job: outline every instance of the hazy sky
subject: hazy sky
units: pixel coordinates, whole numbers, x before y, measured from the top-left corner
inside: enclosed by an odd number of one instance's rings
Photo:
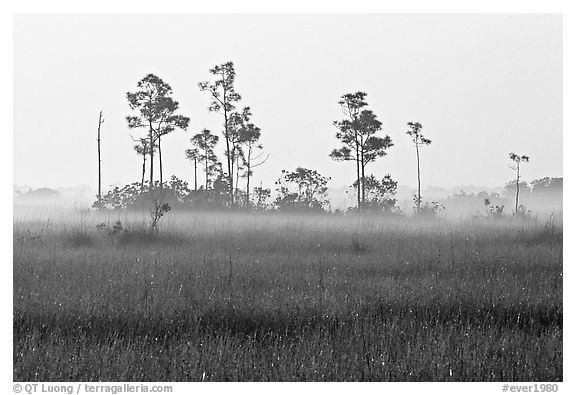
[[[342,94],[362,90],[394,144],[388,155],[367,168],[379,178],[389,172],[401,185],[416,186],[415,150],[405,132],[409,121],[420,121],[433,144],[422,151],[422,185],[456,186],[469,185],[500,186],[514,177],[506,154],[511,151],[531,156],[531,162],[522,168],[526,180],[547,176],[562,176],[562,28],[560,15],[331,15],[20,15],[15,17],[14,73],[14,183],[20,185],[59,187],[87,184],[96,189],[97,175],[96,134],[99,110],[104,112],[105,121],[102,131],[103,186],[139,181],[142,161],[134,152],[130,133],[135,137],[144,131],[130,131],[124,118],[131,113],[125,96],[146,73],[155,73],[171,85],[182,114],[192,118],[187,132],[177,131],[163,140],[164,178],[173,174],[193,183],[193,168],[184,156],[190,137],[205,127],[219,134],[222,128],[222,116],[207,111],[210,99],[196,87],[199,81],[210,79],[209,67],[231,60],[237,68],[237,89],[243,98],[241,105],[251,106],[254,121],[262,130],[262,142],[270,157],[267,163],[256,170],[253,185],[272,186],[282,170],[300,166],[312,168],[331,178],[332,188],[351,184],[356,171],[352,162],[338,163],[329,159],[329,151],[339,146],[332,122],[343,117],[338,101]],[[223,162],[224,142],[216,149]]]

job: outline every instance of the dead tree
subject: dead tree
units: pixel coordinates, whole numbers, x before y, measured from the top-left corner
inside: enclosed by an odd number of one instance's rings
[[[101,139],[100,140],[101,130],[101,126],[104,122],[102,111],[101,110],[99,114],[98,129],[97,141],[98,149],[98,202],[102,201],[101,200],[101,147],[100,143]]]

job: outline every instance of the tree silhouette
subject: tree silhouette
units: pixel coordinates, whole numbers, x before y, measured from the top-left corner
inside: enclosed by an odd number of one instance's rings
[[[142,156],[143,160],[142,168],[141,183],[141,189],[144,189],[145,172],[146,166],[146,157],[151,154],[150,142],[147,138],[141,138],[135,141],[139,142],[133,148],[137,154]],[[154,146],[154,151],[157,146]]]
[[[282,169],[282,175],[276,183],[278,195],[275,201],[276,206],[281,210],[296,210],[301,209],[306,210],[310,209],[315,210],[323,210],[329,203],[327,196],[327,182],[331,179],[328,177],[324,177],[317,171],[299,167],[295,171],[291,172]]]
[[[161,137],[173,132],[177,128],[184,130],[186,130],[188,126],[189,122],[189,118],[185,117],[181,115],[168,115],[165,119],[163,124],[159,129],[156,135],[157,139],[157,143],[159,158],[160,185],[163,186],[163,166],[161,144]],[[165,104],[166,104],[165,113],[174,112],[178,107],[178,102],[173,101],[169,98],[167,98]],[[168,102],[172,101],[172,105]]]
[[[525,155],[518,155],[513,152],[509,153],[509,158],[513,161],[513,165],[509,166],[516,171],[516,184],[515,207],[515,212],[517,215],[518,211],[519,194],[520,186],[519,188],[520,180],[520,162],[529,162],[529,157]]]
[[[126,117],[129,128],[148,128],[148,134],[149,146],[152,147],[157,144],[159,157],[160,173],[160,184],[162,187],[162,168],[161,137],[172,132],[177,128],[186,129],[189,123],[189,118],[175,113],[179,106],[178,102],[171,98],[172,88],[160,78],[152,74],[148,74],[141,80],[137,84],[138,91],[132,92],[127,92],[126,95],[131,109],[138,112],[138,115],[130,116]],[[154,150],[150,150],[150,183],[151,189],[154,184],[154,165],[153,160],[154,154]]]
[[[209,111],[218,112],[222,112],[224,117],[224,129],[223,133],[226,141],[226,154],[228,174],[227,175],[231,204],[234,205],[233,176],[233,167],[234,159],[232,151],[233,145],[229,122],[229,115],[235,108],[235,104],[242,98],[235,90],[234,85],[236,73],[232,62],[227,62],[220,65],[217,65],[208,71],[215,76],[214,82],[205,81],[198,84],[200,90],[210,93],[212,101],[209,107]]]
[[[208,190],[211,186],[211,180],[213,176],[217,175],[219,168],[219,164],[214,149],[219,139],[218,136],[212,134],[210,130],[204,129],[192,137],[191,142],[195,148],[193,149],[186,150],[186,156],[188,159],[200,161],[203,165],[205,174],[205,189]]]
[[[393,145],[391,138],[387,135],[384,137],[379,137],[374,135],[377,131],[381,130],[381,122],[377,120],[376,115],[370,110],[365,110],[361,112],[359,119],[360,131],[360,156],[362,189],[362,202],[365,203],[366,199],[365,191],[366,187],[365,176],[365,169],[368,164],[375,161],[378,158],[386,156],[386,150]]]
[[[254,188],[253,190],[253,194],[255,197],[255,206],[256,210],[264,210],[267,205],[266,201],[270,198],[271,194],[271,190],[268,188],[263,188],[261,184],[260,186]]]
[[[194,191],[198,191],[197,174],[197,165],[201,155],[199,150],[198,148],[194,148],[192,149],[187,149],[186,152],[186,158],[192,161],[194,166]]]
[[[395,196],[397,189],[397,182],[393,180],[390,174],[386,174],[382,180],[378,180],[374,175],[367,176],[364,180],[366,196],[366,201],[363,207],[373,210],[387,212],[391,212],[394,208],[396,204],[396,200]]]
[[[98,163],[98,202],[102,201],[101,200],[102,193],[101,192],[101,144],[100,146],[101,138],[100,140],[101,132],[101,126],[104,122],[102,111],[101,110],[99,114],[98,127],[97,139]]]
[[[386,150],[393,145],[390,136],[380,137],[375,135],[381,128],[381,123],[377,118],[373,111],[365,108],[369,104],[364,100],[367,94],[363,92],[358,92],[351,94],[344,94],[339,102],[346,117],[344,120],[336,121],[333,123],[338,129],[336,136],[343,144],[342,148],[335,149],[330,153],[330,157],[336,161],[355,161],[357,177],[354,185],[357,192],[357,203],[359,210],[366,201],[365,174],[366,166],[378,158],[386,155]]]
[[[418,122],[407,122],[410,129],[406,133],[411,137],[416,149],[417,163],[417,178],[418,186],[417,195],[415,199],[416,207],[418,214],[420,212],[422,199],[421,194],[421,187],[420,164],[420,158],[419,147],[426,145],[430,145],[432,141],[426,138],[422,135],[422,124]]]
[[[333,124],[340,130],[336,133],[336,137],[344,144],[340,149],[335,149],[330,153],[330,157],[334,160],[339,161],[355,161],[356,165],[357,197],[357,205],[360,210],[361,204],[360,157],[358,123],[358,118],[362,109],[368,105],[365,99],[366,93],[362,92],[356,92],[355,94],[344,94],[338,102],[341,106],[346,119],[339,121],[334,121]]]
[[[245,169],[244,175],[247,179],[246,186],[246,207],[250,207],[250,179],[253,174],[253,169],[265,163],[270,155],[263,158],[264,153],[262,152],[263,146],[259,142],[261,135],[261,129],[252,123],[248,122],[249,123],[244,123],[238,134],[241,151],[242,155],[242,159]]]
[[[235,174],[235,192],[239,194],[238,185],[240,176],[240,172],[243,168],[244,164],[243,158],[244,154],[241,134],[242,130],[246,128],[246,126],[249,122],[252,115],[250,107],[244,107],[241,112],[233,111],[229,117],[229,136],[231,148],[230,154],[232,167],[231,168],[232,174]]]

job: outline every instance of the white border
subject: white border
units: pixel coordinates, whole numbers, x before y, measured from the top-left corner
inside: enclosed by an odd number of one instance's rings
[[[12,150],[13,142],[13,17],[15,13],[206,13],[214,12],[247,13],[287,12],[292,13],[371,13],[375,12],[390,13],[562,13],[564,29],[564,131],[564,171],[573,168],[574,162],[573,155],[575,126],[574,117],[575,102],[574,89],[575,52],[576,48],[575,28],[576,14],[570,1],[552,0],[542,1],[530,0],[522,1],[488,0],[481,1],[429,0],[395,1],[359,0],[349,1],[339,0],[327,1],[295,0],[282,2],[266,0],[220,0],[216,2],[198,2],[166,0],[161,1],[143,0],[105,0],[86,2],[68,0],[5,1],[0,3],[0,37],[3,59],[0,63],[2,83],[0,109],[2,116],[3,134],[10,144],[3,143],[0,167],[3,182],[2,207],[6,212],[12,208],[12,183],[13,167]],[[326,391],[333,393],[355,391],[386,393],[412,392],[416,393],[471,394],[501,393],[501,383],[455,383],[451,384],[431,383],[354,383],[260,384],[251,383],[235,384],[233,389],[228,384],[174,383],[174,393],[188,393],[195,391],[257,393],[293,394],[296,390],[305,392]],[[2,257],[0,269],[2,300],[0,315],[2,319],[0,351],[2,356],[1,365],[1,393],[12,393],[12,223],[7,218],[1,225]],[[565,232],[564,277],[565,281],[564,298],[564,383],[560,383],[560,393],[576,393],[576,382],[569,372],[574,372],[574,305],[567,303],[573,299],[574,292],[570,282],[574,281],[573,248],[570,243],[574,234],[573,226],[574,212],[569,199],[565,199],[564,216]],[[564,174],[565,182],[565,196],[574,196],[574,183],[569,175]]]

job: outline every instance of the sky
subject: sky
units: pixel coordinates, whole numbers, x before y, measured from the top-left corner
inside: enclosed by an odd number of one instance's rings
[[[223,116],[208,111],[210,97],[198,89],[198,82],[210,79],[209,68],[231,60],[236,68],[236,90],[243,96],[239,106],[251,106],[254,123],[261,128],[263,149],[271,155],[266,163],[256,169],[252,184],[272,187],[283,169],[292,170],[299,166],[314,169],[331,178],[329,186],[336,188],[353,183],[356,165],[331,161],[328,153],[339,146],[333,121],[344,118],[337,100],[345,93],[365,91],[369,105],[384,126],[380,136],[389,135],[394,143],[387,156],[369,165],[366,171],[381,179],[387,172],[402,185],[416,187],[416,153],[407,131],[407,121],[422,122],[424,135],[433,141],[421,151],[422,184],[451,188],[471,184],[498,188],[514,177],[507,154],[512,151],[529,156],[531,162],[522,166],[522,178],[528,181],[547,176],[562,177],[562,17],[554,14],[421,14],[181,14],[177,15],[97,14],[20,14],[14,19],[14,184],[35,187],[71,187],[85,185],[97,188],[97,152],[96,137],[99,111],[103,111],[105,122],[102,126],[102,187],[139,181],[141,174],[141,158],[134,153],[132,137],[140,137],[144,131],[128,130],[125,117],[132,114],[125,97],[147,73],[154,73],[171,85],[182,114],[191,118],[187,132],[179,130],[161,140],[165,180],[173,174],[193,184],[193,166],[183,155],[193,135],[206,128],[221,135]],[[223,138],[216,151],[224,163]]]

